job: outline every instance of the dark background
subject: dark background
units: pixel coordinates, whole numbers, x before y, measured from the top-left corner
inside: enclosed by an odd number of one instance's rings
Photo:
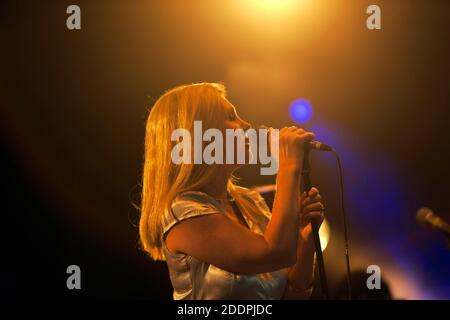
[[[449,1],[320,1],[302,0],[290,2],[291,8],[266,8],[251,0],[237,1],[29,1],[3,1],[0,8],[1,60],[0,94],[2,214],[2,298],[146,298],[169,299],[172,292],[165,263],[153,262],[139,248],[136,224],[140,213],[131,204],[138,201],[145,121],[151,104],[166,90],[179,84],[197,82],[224,82],[228,89],[230,101],[234,103],[242,117],[254,123],[278,127],[292,124],[288,111],[289,104],[296,98],[307,98],[313,105],[313,118],[303,126],[316,132],[317,139],[333,145],[342,157],[349,224],[352,265],[354,269],[364,269],[371,264],[379,265],[396,298],[417,299],[450,299],[450,254],[444,237],[415,223],[415,211],[426,204],[444,219],[450,220],[450,173],[449,34]],[[324,195],[332,234],[325,255],[332,290],[336,287],[345,270],[336,165],[330,154],[313,154],[313,180]],[[369,31],[365,26],[366,9],[371,4],[380,5],[382,12],[382,30]],[[82,290],[69,291],[66,287],[66,267],[72,264],[80,265],[82,273]],[[256,167],[239,170],[243,186],[273,183],[274,177],[258,177]],[[66,28],[66,7],[76,3],[81,9],[82,30],[71,31]]]

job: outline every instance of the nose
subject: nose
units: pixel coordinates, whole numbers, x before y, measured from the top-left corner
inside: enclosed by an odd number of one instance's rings
[[[242,127],[244,130],[245,131],[251,128],[252,126],[250,123],[243,120],[242,121]]]

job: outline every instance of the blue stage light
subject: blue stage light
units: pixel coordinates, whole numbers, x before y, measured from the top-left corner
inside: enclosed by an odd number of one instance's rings
[[[290,106],[290,115],[291,119],[297,123],[304,123],[308,121],[311,117],[312,113],[312,106],[310,102],[308,100],[304,99],[298,99],[294,101],[293,101]]]

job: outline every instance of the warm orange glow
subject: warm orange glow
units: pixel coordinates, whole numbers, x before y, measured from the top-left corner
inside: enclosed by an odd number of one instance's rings
[[[278,15],[285,18],[286,16],[294,14],[295,15],[304,11],[308,11],[310,12],[312,8],[317,6],[313,0],[245,0],[241,2],[244,8],[247,12],[247,16],[252,14],[266,17]]]
[[[298,4],[300,3],[298,2],[303,2],[305,1],[293,0],[248,0],[248,1],[252,6],[257,7],[262,9],[275,10],[287,10]]]
[[[309,5],[307,5],[313,1],[310,0],[247,0],[241,2],[242,6],[246,13],[246,17],[255,19],[260,20],[261,23],[275,22],[275,19],[278,23],[282,23],[286,22],[286,18],[296,16],[301,10],[305,10]]]
[[[321,248],[323,252],[326,248],[328,244],[330,236],[330,227],[326,219],[325,218],[319,230],[319,235],[321,243]]]

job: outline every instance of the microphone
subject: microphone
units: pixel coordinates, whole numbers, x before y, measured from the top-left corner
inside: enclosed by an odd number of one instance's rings
[[[305,147],[311,150],[324,151],[330,152],[334,150],[332,147],[324,143],[317,141],[311,141],[305,143]],[[260,129],[264,129],[268,130],[269,129],[267,126],[261,125],[256,128]],[[269,139],[269,135],[267,138]]]
[[[333,151],[333,148],[330,146],[321,142],[317,141],[311,141],[306,144],[306,146],[313,150],[322,151]]]
[[[443,232],[447,237],[450,237],[450,225],[441,218],[435,215],[431,209],[426,207],[424,207],[417,210],[416,216],[416,220],[420,223],[431,227],[436,230]]]

